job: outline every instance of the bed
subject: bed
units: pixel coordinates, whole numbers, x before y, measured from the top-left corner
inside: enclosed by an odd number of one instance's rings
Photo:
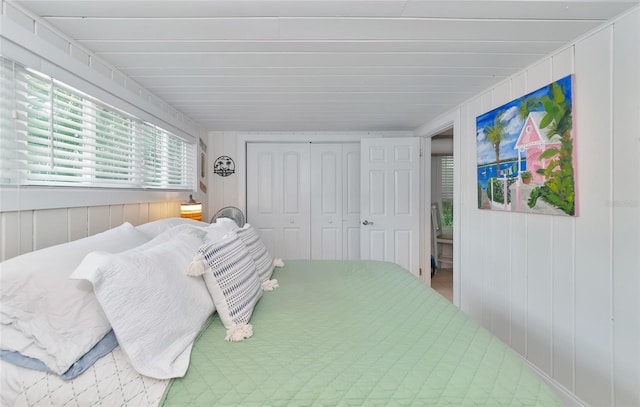
[[[144,369],[129,348],[115,347],[72,380],[62,380],[58,374],[19,367],[2,359],[2,398],[4,405],[70,405],[197,406],[349,406],[400,405],[404,406],[445,405],[532,405],[549,406],[561,404],[554,392],[542,382],[518,355],[430,288],[426,287],[405,270],[393,264],[373,261],[325,261],[289,260],[269,272],[267,278],[258,279],[260,289],[246,322],[235,326],[250,326],[252,333],[241,335],[240,341],[229,341],[229,315],[222,304],[214,301],[216,311],[181,310],[184,319],[192,318],[187,312],[206,314],[206,318],[193,320],[185,370],[179,377],[163,378],[153,369],[140,373]],[[180,277],[198,281],[215,298],[206,276],[219,254],[200,248]],[[178,221],[173,221],[160,229],[174,230]],[[166,366],[173,366],[181,357],[172,357]],[[201,280],[194,265],[204,266]],[[101,296],[96,284],[96,296]]]

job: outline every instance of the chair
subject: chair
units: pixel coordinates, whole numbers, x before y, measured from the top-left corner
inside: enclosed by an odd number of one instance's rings
[[[435,262],[435,270],[440,267],[441,263],[447,263],[453,265],[453,256],[443,255],[443,245],[451,245],[451,249],[453,246],[453,236],[451,235],[443,234],[441,221],[442,220],[438,203],[432,203],[431,208],[432,241],[432,251]],[[432,277],[436,272],[432,271]]]

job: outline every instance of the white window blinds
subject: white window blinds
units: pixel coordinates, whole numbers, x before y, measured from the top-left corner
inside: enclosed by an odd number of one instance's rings
[[[3,152],[0,180],[3,184],[122,188],[193,189],[195,152],[196,146],[164,130],[106,104],[58,81],[3,58],[2,63],[2,117],[0,141]]]
[[[453,201],[454,189],[454,165],[453,156],[440,156],[441,162],[441,201]]]

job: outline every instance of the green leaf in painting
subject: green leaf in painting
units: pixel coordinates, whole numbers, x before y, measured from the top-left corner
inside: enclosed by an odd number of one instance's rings
[[[565,99],[565,97],[563,89],[559,86],[557,82],[553,82],[551,85],[551,91],[553,98],[554,101],[558,103],[562,103]]]
[[[543,118],[540,123],[540,127],[541,129],[547,127],[553,120],[553,116],[550,114],[546,114]]]
[[[552,157],[560,153],[560,151],[556,148],[549,148],[542,153],[540,154],[539,159],[547,159]]]

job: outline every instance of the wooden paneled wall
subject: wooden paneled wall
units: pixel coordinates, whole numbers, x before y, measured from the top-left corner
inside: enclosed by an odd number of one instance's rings
[[[460,106],[461,150],[459,155],[461,174],[461,216],[455,223],[461,228],[460,301],[461,308],[544,372],[590,406],[640,406],[640,400],[640,241],[640,205],[638,116],[640,108],[640,9],[635,11],[580,40],[570,47],[543,60]],[[497,212],[478,210],[476,200],[476,116],[575,72],[574,92],[579,216],[573,217]]]
[[[160,201],[143,203],[50,209],[4,212],[0,213],[0,262],[24,253],[50,246],[67,242],[99,233],[127,222],[136,225],[163,218],[179,216],[180,212],[180,201]]]

